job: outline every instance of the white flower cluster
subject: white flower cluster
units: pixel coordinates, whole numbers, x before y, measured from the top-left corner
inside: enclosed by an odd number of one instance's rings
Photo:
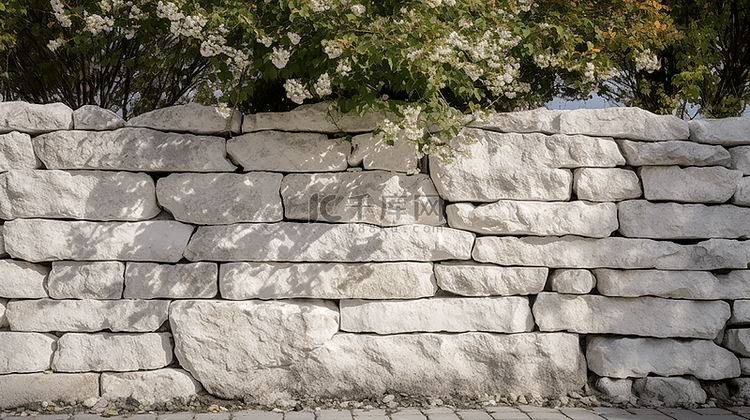
[[[287,35],[293,45],[298,45],[301,40],[301,38],[298,34],[290,32],[291,33],[287,33]]]
[[[330,1],[326,0],[311,0],[310,3],[310,7],[313,12],[321,12],[329,10],[331,9]]]
[[[435,8],[440,6],[444,4],[448,6],[455,6],[456,2],[456,0],[426,0],[427,5],[431,7],[431,8]]]
[[[53,15],[54,13],[55,18],[63,27],[68,28],[72,26],[72,22],[65,12],[63,4],[60,0],[50,0],[50,4],[53,10]]]
[[[366,7],[360,4],[356,4],[351,6],[351,11],[357,16],[359,16],[366,12]]]
[[[51,50],[49,51],[55,52],[64,42],[63,38],[59,36],[59,38],[48,41],[47,48]]]
[[[202,42],[200,48],[200,54],[204,57],[210,57],[218,55],[224,53],[226,53],[227,49],[226,44],[226,40],[223,36],[219,35],[207,35],[207,39]]]
[[[508,61],[497,74],[485,81],[485,86],[494,94],[499,96],[503,95],[509,99],[513,99],[517,97],[518,93],[526,93],[530,92],[530,86],[528,83],[518,82],[516,79],[520,70],[520,65],[516,60],[510,59]]]
[[[124,5],[124,0],[100,0],[99,3],[100,8],[105,12],[110,12],[114,10],[116,10],[120,8]]]
[[[264,36],[255,40],[257,41],[257,42],[264,45],[267,48],[271,47],[271,46],[273,43],[273,39],[269,36]]]
[[[170,32],[176,35],[195,38],[202,38],[201,33],[208,19],[202,15],[193,15],[187,16],[181,12],[179,8],[175,3],[159,1],[157,4],[157,17],[169,19],[171,23]]]
[[[424,127],[419,124],[419,116],[421,112],[421,106],[409,106],[404,111],[403,131],[405,136],[408,140],[415,141],[421,139],[424,135]]]
[[[86,26],[86,30],[90,32],[94,35],[97,35],[102,32],[107,32],[111,31],[114,27],[114,19],[111,17],[104,17],[97,14],[93,14],[85,17]]]
[[[651,53],[650,49],[645,49],[640,55],[636,57],[635,62],[637,71],[645,71],[649,73],[658,70],[661,66],[658,57]]]
[[[331,82],[330,78],[328,73],[323,73],[318,79],[314,85],[315,91],[319,97],[324,97],[329,95],[332,93]]]
[[[329,59],[334,59],[339,57],[344,51],[342,45],[338,41],[332,40],[321,40],[321,44],[324,48],[324,52],[328,55]]]
[[[270,55],[270,59],[273,64],[276,68],[281,69],[285,67],[289,60],[291,55],[291,50],[281,48],[274,47],[273,51]]]
[[[593,63],[587,61],[585,70],[583,72],[583,77],[582,82],[586,84],[590,83],[594,83],[596,80],[595,67]]]
[[[349,58],[345,58],[340,60],[339,60],[337,65],[336,72],[340,74],[341,76],[345,77],[349,75],[352,70],[351,64]]]
[[[302,104],[306,98],[311,100],[312,96],[310,93],[302,84],[299,80],[295,79],[287,79],[283,86],[286,92],[287,98],[298,104]]]

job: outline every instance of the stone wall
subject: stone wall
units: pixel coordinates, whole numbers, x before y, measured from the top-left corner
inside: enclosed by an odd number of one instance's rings
[[[203,389],[214,396],[270,403],[304,397],[362,398],[400,393],[438,397],[450,395],[530,401],[585,395],[587,379],[612,400],[684,406],[706,402],[706,390],[726,389],[742,402],[750,393],[750,340],[750,274],[750,130],[750,122],[740,119],[685,121],[630,108],[568,111],[541,110],[496,115],[466,130],[454,145],[464,152],[451,162],[419,160],[409,144],[385,145],[372,134],[377,117],[329,116],[323,106],[305,106],[289,113],[243,115],[195,105],[157,110],[126,122],[102,109],[0,102],[0,218],[4,221],[0,284],[0,409],[42,401],[91,401],[132,397],[143,405],[193,395]],[[342,129],[355,134],[351,143],[333,135]]]

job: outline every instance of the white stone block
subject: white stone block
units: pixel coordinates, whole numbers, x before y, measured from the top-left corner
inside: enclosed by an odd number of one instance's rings
[[[738,184],[737,189],[730,202],[735,205],[747,207],[750,206],[750,177],[744,177],[740,179]]]
[[[6,134],[0,134],[0,171],[6,171],[16,169],[35,169],[41,167],[41,162],[34,153],[31,137],[29,134],[14,131]]]
[[[741,324],[750,323],[750,300],[743,299],[739,299],[732,302],[732,316],[729,321],[729,324]]]
[[[640,167],[639,172],[643,186],[645,199],[651,201],[669,200],[668,201],[703,203],[725,203],[733,196],[742,177],[742,172],[719,167],[693,167],[681,168],[677,166]]]
[[[262,112],[254,114],[245,115],[241,132],[245,133],[268,130],[274,130],[294,132],[311,132],[333,134],[342,133],[355,133],[370,132],[376,129],[379,123],[384,117],[382,113],[368,113],[361,116],[354,112],[344,113],[339,112],[334,104],[320,102],[322,103],[301,105],[288,112]]]
[[[125,121],[118,115],[114,112],[95,105],[84,105],[73,112],[73,121],[75,130],[93,130],[98,131],[113,130],[121,128],[125,126]]]
[[[348,158],[348,164],[351,166],[358,166],[362,165],[365,170],[381,170],[401,172],[405,172],[409,174],[413,174],[418,172],[417,166],[419,161],[418,151],[416,145],[412,143],[402,136],[395,140],[393,145],[389,145],[384,142],[382,134],[378,135],[373,135],[369,133],[355,136],[352,139],[352,151]]]
[[[0,298],[0,328],[4,328],[8,325],[8,321],[6,315],[7,303],[8,303],[7,299]]]
[[[593,271],[597,278],[597,288],[602,295],[623,297],[654,296],[678,299],[716,300],[720,299],[729,300],[740,299],[750,295],[750,270],[739,270],[731,271],[725,274],[715,274],[705,271],[675,271],[653,270],[621,270],[597,269]]]
[[[729,166],[730,169],[739,170],[745,175],[750,175],[750,146],[739,146],[728,149],[731,156],[731,162]]]
[[[171,333],[123,334],[103,333],[87,334],[69,333],[62,336],[58,341],[52,364],[52,369],[57,372],[86,372],[151,370],[162,368],[170,364],[173,358],[171,339]]]
[[[172,265],[151,263],[138,263],[128,262],[125,272],[125,287],[123,297],[127,299],[145,299],[168,298],[179,299],[202,298],[214,298],[218,293],[218,264],[205,262]]]
[[[690,140],[700,143],[717,144],[727,146],[735,145],[750,144],[750,122],[746,118],[730,117],[731,118],[713,119],[701,119],[690,121]]]
[[[495,265],[466,262],[447,262],[434,265],[435,276],[440,289],[462,296],[488,296],[499,295],[503,296],[522,295],[532,295],[541,292],[544,288],[549,270],[545,267],[504,267]]]
[[[616,403],[625,403],[630,401],[635,398],[632,392],[632,387],[633,381],[630,379],[615,379],[604,377],[598,379],[595,385],[597,389],[609,399]]]
[[[48,296],[45,286],[50,269],[44,266],[27,262],[7,259],[2,259],[0,262],[0,297],[6,298],[25,299],[30,299],[43,298]]]
[[[620,233],[627,237],[666,239],[746,238],[750,236],[750,209],[731,205],[718,205],[708,206],[701,204],[655,203],[644,200],[631,200],[617,204],[617,212],[619,217]]]
[[[6,102],[0,102],[0,134],[15,131],[23,132],[33,135],[58,130],[69,130],[73,128],[73,110],[61,103],[41,104],[34,104],[18,101],[10,101]]]
[[[634,140],[651,141],[686,140],[690,137],[690,130],[688,122],[671,115],[657,115],[639,108],[629,107],[616,107],[603,109],[581,109],[562,112],[560,116],[560,129],[563,134],[582,134],[592,136],[603,136]]]
[[[157,403],[164,403],[176,398],[190,399],[198,394],[203,388],[189,373],[181,369],[165,368],[152,371],[113,373],[102,373],[101,382],[102,398],[110,400],[133,398],[141,404],[150,405]]]
[[[347,159],[351,150],[351,144],[344,139],[329,139],[325,134],[305,133],[293,133],[278,131],[262,131],[237,136],[227,141],[227,153],[236,164],[241,165],[244,171],[297,172],[319,172],[342,171],[347,168]]]
[[[731,155],[724,147],[700,144],[689,141],[662,141],[654,143],[622,140],[618,142],[628,165],[637,167],[642,166],[667,166],[671,165],[688,166],[730,166]]]
[[[587,294],[597,285],[597,279],[589,270],[581,269],[558,269],[553,271],[550,277],[550,284],[552,290],[559,293],[576,294]]]
[[[125,263],[116,261],[91,262],[56,261],[52,263],[52,270],[49,275],[47,286],[51,298],[56,299],[121,299],[124,285]]]
[[[725,331],[724,338],[722,345],[737,354],[744,357],[750,357],[750,329],[745,329],[742,328],[738,329],[728,329]]]
[[[535,133],[556,134],[560,134],[560,116],[563,111],[559,110],[550,110],[546,108],[538,108],[533,110],[496,113],[492,113],[480,121],[476,121],[469,124],[470,127],[491,131],[515,133]]]
[[[657,377],[648,377],[636,379],[633,384],[633,390],[639,398],[641,404],[650,405],[668,406],[669,407],[676,406],[695,407],[696,405],[705,403],[707,398],[706,392],[702,389],[699,382],[694,378],[670,377],[665,378]]]
[[[53,353],[56,348],[57,337],[50,334],[46,334],[22,332],[14,332],[0,331],[0,374],[41,372],[50,369],[50,365]]]
[[[143,127],[163,131],[186,132],[197,134],[218,134],[239,133],[242,125],[242,114],[237,110],[224,107],[208,106],[195,103],[190,103],[185,105],[177,105],[154,110],[142,114],[130,119],[126,125],[130,127]]]
[[[616,168],[579,168],[574,171],[573,186],[573,190],[579,200],[584,200],[596,202],[613,202],[636,198],[642,196],[642,190],[638,176],[632,170]]]
[[[76,403],[99,397],[99,373],[70,374],[58,373],[49,374],[45,373],[33,373],[31,374],[16,374],[0,376],[0,408],[12,408],[45,401],[50,402],[60,401]]]

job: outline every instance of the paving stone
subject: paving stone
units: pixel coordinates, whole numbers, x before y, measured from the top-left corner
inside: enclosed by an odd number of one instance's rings
[[[224,107],[206,106],[195,103],[190,103],[185,105],[176,105],[155,110],[139,115],[128,120],[127,125],[131,127],[142,127],[165,131],[188,132],[196,134],[218,134],[241,133],[242,115],[238,110],[234,110]]]
[[[111,400],[122,398],[133,398],[142,404],[149,405],[169,401],[175,398],[183,398],[188,399],[195,396],[202,390],[202,386],[185,371],[181,369],[165,368],[151,371],[116,373],[102,373],[101,384],[102,397]],[[234,418],[242,417],[235,413]],[[281,413],[276,417],[281,420]]]
[[[463,420],[492,420],[491,416],[487,412],[479,410],[460,410],[455,413]]]
[[[41,162],[34,153],[30,135],[14,131],[6,134],[0,134],[0,172],[18,169],[35,169],[41,167]]]
[[[639,108],[629,107],[615,107],[603,109],[581,109],[562,112],[560,116],[560,131],[565,134],[582,134],[592,136],[602,136],[633,140],[652,141],[687,140],[690,136],[690,127],[686,121],[671,115],[657,115]]]
[[[408,174],[413,174],[419,172],[417,167],[419,160],[418,152],[415,145],[409,141],[402,135],[395,140],[393,145],[389,145],[384,142],[382,134],[374,135],[369,133],[355,136],[352,139],[352,151],[348,159],[349,166],[358,166],[362,165],[365,170],[382,170],[400,172],[404,172]]]
[[[315,414],[311,412],[286,412],[282,415],[284,416],[284,420],[315,420]]]
[[[352,145],[344,139],[329,139],[325,134],[305,133],[291,133],[279,131],[261,131],[238,136],[228,140],[226,146],[229,157],[245,171],[294,172],[319,172],[342,171],[348,167],[347,160]]]
[[[578,294],[587,294],[596,286],[597,280],[589,270],[579,269],[558,269],[553,271],[550,277],[550,285],[552,290],[559,293]]]
[[[736,270],[723,274],[715,274],[705,271],[632,270],[594,269],[597,280],[597,289],[603,295],[610,296],[633,297],[650,295],[668,298],[683,299],[714,300],[719,299],[734,300],[750,295],[750,270]],[[738,320],[748,317],[750,321],[750,314],[744,315],[744,304],[736,304]]]
[[[735,117],[715,119],[703,119],[690,121],[689,125],[690,129],[690,140],[700,143],[717,144],[727,146],[735,145],[750,144],[750,124],[747,119]]]
[[[30,374],[22,374],[0,375],[0,408],[11,408],[41,401],[70,401],[81,402],[93,397],[99,398],[99,373],[67,374],[55,373],[51,374],[41,373],[32,373]]]
[[[574,171],[573,186],[573,190],[579,200],[584,200],[596,202],[613,202],[637,198],[642,195],[642,190],[638,176],[631,170],[616,168],[579,168]]]
[[[302,131],[333,134],[344,132],[349,133],[360,133],[373,131],[383,119],[383,113],[368,113],[361,116],[354,112],[340,113],[334,104],[321,102],[316,104],[307,104],[299,106],[288,112],[262,112],[254,114],[245,115],[243,121],[242,132],[246,133],[265,130],[275,130],[295,132],[302,132]]]
[[[52,355],[56,348],[57,339],[54,335],[48,334],[0,331],[0,374],[41,372],[50,369],[50,363],[52,359]]]
[[[60,130],[69,130],[73,128],[73,110],[61,103],[41,104],[32,104],[20,101],[9,101],[7,102],[0,102],[0,134],[13,131],[17,131],[35,135],[51,131]]]
[[[725,203],[733,196],[742,177],[742,172],[728,169],[723,167],[693,167],[681,168],[677,166],[651,166],[639,168],[639,173],[643,186],[645,199],[652,201],[666,200],[670,201],[694,203]]]
[[[218,266],[214,263],[203,262],[173,265],[169,264],[143,263],[129,262],[125,270],[125,287],[123,295],[124,299],[145,299],[168,298],[180,299],[195,298],[212,298],[218,295]]]
[[[52,265],[52,269],[48,279],[47,286],[51,299],[121,299],[124,285],[125,263],[117,261],[91,262],[54,261]]]
[[[195,414],[194,419],[197,420],[230,420],[232,414],[228,412],[219,412],[217,413],[201,413]]]
[[[619,232],[627,237],[649,238],[656,239],[694,239],[717,238],[750,238],[750,209],[731,205],[718,205],[708,206],[701,204],[655,203],[644,200],[631,200],[618,203],[617,210],[619,221]]]
[[[194,419],[195,415],[194,413],[159,413],[157,419],[162,420],[190,420]]]
[[[0,297],[6,298],[27,299],[31,299],[48,297],[45,285],[50,269],[45,266],[24,261],[7,259],[0,259]]]
[[[522,295],[532,295],[541,292],[544,288],[549,270],[545,267],[504,267],[488,264],[479,264],[471,262],[443,262],[434,266],[436,280],[441,289],[462,296],[488,296],[499,295],[503,296]]]
[[[561,408],[560,412],[564,414],[573,420],[600,420],[603,418],[589,410],[581,408]]]
[[[325,409],[323,410],[317,411],[316,416],[316,420],[351,420],[352,418],[351,412],[347,410],[337,410]]]
[[[628,165],[636,167],[643,166],[665,166],[669,165],[690,166],[723,166],[738,169],[730,166],[731,159],[730,152],[723,147],[700,144],[689,141],[665,141],[652,143],[648,142],[622,140],[618,143]]]
[[[118,115],[114,112],[95,105],[84,105],[73,112],[73,122],[75,130],[94,130],[98,131],[113,130],[121,128],[125,126],[125,121]]]
[[[275,412],[268,412],[256,410],[250,411],[241,411],[232,413],[232,420],[280,420],[284,419],[289,420],[295,419],[296,420],[314,420],[314,413],[308,412],[289,412],[285,413]]]

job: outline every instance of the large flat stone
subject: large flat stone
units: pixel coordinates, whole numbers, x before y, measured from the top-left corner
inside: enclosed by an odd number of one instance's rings
[[[622,270],[594,269],[597,280],[597,287],[600,293],[608,296],[635,297],[647,295],[679,299],[715,300],[720,299],[731,300],[744,298],[750,296],[750,270],[737,270],[724,274],[715,274],[705,271],[673,271],[651,270]]]
[[[616,204],[610,203],[590,203],[581,201],[563,202],[541,202],[503,201],[476,206],[470,203],[460,203],[448,205],[446,209],[448,223],[451,227],[483,234],[553,236],[557,236],[569,234],[592,237],[607,237],[618,228]]]
[[[695,378],[671,377],[647,377],[636,379],[633,384],[633,389],[635,393],[639,398],[641,404],[649,405],[685,407],[695,407],[696,405],[705,403],[707,398],[706,392],[702,389],[700,383]]]
[[[670,242],[663,242],[646,239],[641,239],[614,237],[599,239],[565,236],[561,237],[481,237],[476,239],[476,244],[472,253],[474,260],[510,266],[539,266],[555,268],[622,268],[626,269],[653,268],[671,270],[710,270],[734,268],[739,269],[746,269],[750,260],[750,243],[724,239],[713,239],[692,245],[681,245]]]
[[[347,172],[332,174],[291,174],[284,177],[281,187],[285,219],[326,222],[361,222],[384,226],[396,226],[408,224],[437,225],[444,224],[442,201],[428,175],[420,174],[410,176],[384,171],[367,171],[363,172]]]
[[[45,401],[83,402],[89,398],[99,398],[99,373],[70,374],[58,373],[49,374],[45,373],[33,373],[31,374],[16,374],[0,376],[0,408],[12,408]]]
[[[14,131],[6,134],[0,134],[0,171],[6,171],[16,169],[35,169],[41,167],[41,162],[34,153],[30,135]]]
[[[114,112],[110,110],[102,108],[96,105],[84,105],[73,111],[74,130],[94,130],[101,131],[118,129],[125,126],[125,121],[118,115]]]
[[[53,354],[56,348],[57,337],[51,334],[47,334],[20,332],[12,332],[0,331],[0,374],[41,372],[49,369]]]
[[[169,365],[173,360],[172,346],[169,333],[122,334],[104,333],[89,334],[67,333],[59,339],[52,363],[52,369],[57,372],[76,372],[129,371],[158,369]]]
[[[325,134],[305,133],[291,133],[279,131],[259,131],[235,137],[227,141],[227,153],[235,163],[242,166],[245,171],[298,172],[319,172],[342,171],[347,168],[347,159],[351,149],[351,144],[343,139],[329,139]]]
[[[52,270],[49,275],[47,285],[50,297],[54,299],[121,299],[124,285],[125,263],[116,261],[94,262],[54,261],[52,265]]]
[[[537,294],[543,290],[547,279],[548,267],[504,267],[487,264],[480,264],[465,262],[447,262],[434,265],[435,276],[440,289],[462,296],[488,296],[499,295],[504,296]]]
[[[43,299],[39,300],[16,300],[8,302],[6,314],[11,331],[52,332],[93,332],[107,330],[114,332],[149,332],[156,331],[167,320],[169,301],[157,300],[110,300],[106,301],[98,300],[56,300]]]
[[[739,299],[732,302],[732,316],[729,321],[729,324],[745,324],[750,323],[750,300],[744,299]]]
[[[741,328],[737,329],[732,328],[725,331],[724,338],[722,344],[723,346],[737,354],[744,357],[750,357],[750,329]]]
[[[416,225],[382,228],[364,224],[311,224],[282,222],[275,224],[238,224],[223,226],[200,226],[193,236],[185,252],[185,257],[192,261],[243,261],[302,262],[349,262],[430,261],[450,259],[469,259],[475,236],[471,233],[443,227]]]
[[[34,135],[51,131],[60,130],[69,130],[73,128],[73,110],[67,106],[61,103],[41,104],[34,104],[18,101],[10,101],[8,102],[0,102],[0,133],[5,133],[13,131],[18,131]]]
[[[480,121],[473,122],[468,126],[493,131],[513,133],[535,133],[556,134],[560,134],[560,116],[563,111],[559,110],[550,110],[546,108],[538,108],[533,110],[498,113],[493,113],[488,115]]]
[[[365,333],[390,334],[420,332],[491,332],[510,333],[529,332],[534,329],[534,322],[527,297],[457,298],[450,297],[446,298],[436,298],[401,301],[341,300],[340,305],[342,331]]]
[[[604,109],[579,109],[560,113],[560,129],[563,134],[580,134],[592,136],[602,136],[645,141],[687,140],[690,136],[690,130],[688,122],[671,115],[657,115],[639,108],[627,107],[616,107]]]
[[[588,369],[600,376],[619,378],[647,377],[651,374],[662,376],[671,376],[692,375],[701,380],[720,380],[740,376],[740,361],[729,351],[708,340],[681,340],[669,339],[593,337],[588,340],[586,348],[586,357]]]
[[[597,279],[589,270],[581,269],[557,269],[552,272],[549,281],[551,290],[559,293],[578,294],[587,294],[597,285]]]
[[[701,119],[690,121],[690,140],[700,143],[716,144],[728,146],[735,145],[750,144],[750,122],[746,118],[734,117],[729,118],[715,119]]]
[[[619,232],[628,237],[662,239],[745,238],[750,237],[750,208],[728,205],[708,206],[701,204],[655,203],[644,200],[632,200],[623,202],[617,204],[617,211],[619,218]]]
[[[102,373],[101,382],[101,389],[102,397],[111,400],[132,398],[144,405],[151,405],[157,403],[164,403],[176,398],[188,399],[199,393],[203,388],[189,373],[181,369],[165,368],[152,371],[113,373]]]
[[[172,174],[157,181],[156,193],[160,205],[170,212],[176,220],[194,224],[211,225],[247,222],[277,222],[283,219],[284,211],[279,193],[283,176],[279,174],[259,172],[243,174]]]
[[[688,166],[730,166],[730,154],[724,147],[701,144],[688,141],[663,141],[654,143],[623,140],[618,142],[628,165],[637,167],[642,166],[667,166],[671,165]]]
[[[739,146],[728,149],[731,156],[731,162],[729,166],[730,169],[739,170],[745,175],[750,175],[750,146]]]
[[[584,200],[596,202],[613,202],[636,198],[642,196],[642,190],[638,176],[632,170],[616,168],[579,168],[574,171],[573,190],[579,200]]]
[[[125,272],[125,287],[123,297],[127,299],[183,298],[214,298],[218,293],[218,264],[205,262],[172,265],[151,263],[131,263],[127,264]]]
[[[43,298],[48,296],[45,289],[45,285],[50,269],[42,265],[35,264],[24,261],[20,261],[5,259],[0,260],[0,297],[6,298],[27,299]]]
[[[371,132],[377,128],[379,122],[383,120],[383,113],[368,113],[361,116],[354,112],[344,113],[339,112],[334,104],[320,102],[316,104],[307,104],[299,106],[288,112],[262,112],[254,114],[245,115],[243,121],[242,132],[246,133],[267,130],[274,130],[294,132],[311,132],[333,134],[344,132],[351,133]]]
[[[226,158],[226,142],[222,137],[199,136],[188,134],[165,133],[145,128],[123,128],[113,131],[102,132],[90,131],[62,131],[40,135],[32,140],[35,152],[48,169],[91,169],[160,172],[164,171],[187,172],[230,172],[236,169]]]
[[[192,226],[173,221],[117,222],[61,221],[39,219],[17,219],[5,223],[4,237],[7,251],[12,257],[34,262],[61,260],[83,260],[88,261],[109,260],[176,262],[180,260],[193,231]]]
[[[733,196],[742,177],[742,172],[721,167],[693,167],[681,168],[677,166],[640,167],[639,172],[643,185],[645,199],[652,201],[664,200],[682,202],[711,203],[723,203],[727,201]]]
[[[373,263],[347,264],[325,263],[230,263],[221,265],[219,284],[222,298],[234,300],[259,299],[310,298],[337,299],[365,298],[370,299],[406,299],[433,296],[437,290],[431,263],[402,263]]]
[[[401,136],[395,140],[393,145],[389,145],[384,142],[382,134],[378,135],[373,135],[369,133],[355,136],[352,139],[352,151],[348,158],[348,164],[351,166],[362,166],[366,170],[382,170],[400,172],[405,172],[409,174],[413,174],[418,172],[419,155],[418,150],[415,144],[408,141],[405,137]]]
[[[731,315],[729,305],[722,301],[688,301],[672,300],[652,297],[630,298],[621,298],[592,295],[574,295],[543,292],[539,294],[533,306],[534,318],[541,331],[567,331],[585,334],[608,334],[631,335],[665,338],[677,337],[711,339],[715,338]]]
[[[131,127],[143,127],[163,131],[188,132],[196,134],[219,134],[240,133],[243,115],[237,110],[212,106],[207,106],[195,103],[190,103],[185,105],[177,105],[159,109],[144,113],[128,120],[127,125]]]
[[[155,185],[151,177],[143,173],[91,171],[25,170],[14,170],[0,175],[0,218],[6,219],[25,218],[54,218],[111,221],[115,220],[130,221],[145,220],[155,217],[161,210],[156,202]]]
[[[746,207],[750,206],[750,177],[744,177],[740,179],[734,195],[731,200],[731,203],[735,205]]]

